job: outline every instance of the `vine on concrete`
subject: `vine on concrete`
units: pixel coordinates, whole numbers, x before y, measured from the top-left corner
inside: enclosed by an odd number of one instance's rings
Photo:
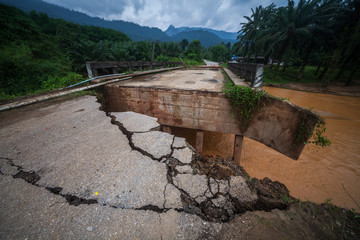
[[[326,122],[319,116],[317,116],[318,120],[314,130],[307,124],[306,117],[304,113],[303,112],[299,112],[298,119],[299,117],[299,123],[297,133],[295,137],[293,145],[300,143],[306,144],[311,143],[317,145],[317,146],[326,147],[331,145],[331,142],[328,137],[322,135],[325,133],[326,129]]]
[[[321,118],[319,118],[313,134],[312,135],[312,141],[308,141],[308,143],[312,143],[318,146],[325,147],[332,145],[330,140],[327,136],[323,136],[323,132],[324,134],[326,130],[326,125],[325,121]]]
[[[264,105],[263,100],[263,96],[266,94],[262,91],[256,91],[248,87],[243,87],[235,85],[228,79],[225,83],[224,93],[228,99],[230,104],[232,108],[232,113],[236,119],[240,121],[240,129],[243,134],[248,126],[255,113],[261,109]]]

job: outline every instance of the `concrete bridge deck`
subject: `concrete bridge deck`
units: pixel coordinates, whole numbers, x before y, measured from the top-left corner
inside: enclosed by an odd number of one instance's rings
[[[191,69],[189,70],[182,70],[167,72],[149,76],[143,76],[143,77],[134,79],[130,81],[122,82],[119,86],[146,87],[163,88],[172,89],[195,90],[199,90],[214,91],[221,92],[224,86],[224,82],[225,78],[220,69],[197,69],[193,70]]]

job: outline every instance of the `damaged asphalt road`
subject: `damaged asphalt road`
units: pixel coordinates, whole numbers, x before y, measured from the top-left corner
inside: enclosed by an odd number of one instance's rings
[[[217,238],[224,222],[233,221],[237,216],[250,211],[280,209],[287,209],[287,205],[278,199],[288,194],[286,187],[276,182],[255,180],[251,181],[243,169],[231,161],[197,155],[184,139],[159,131],[160,127],[155,118],[131,112],[119,113],[105,113],[101,111],[95,97],[87,96],[35,110],[40,113],[28,119],[25,115],[21,120],[0,125],[0,192],[2,196],[0,203],[0,238],[71,238],[80,234],[86,238],[197,238],[205,235],[209,238]]]

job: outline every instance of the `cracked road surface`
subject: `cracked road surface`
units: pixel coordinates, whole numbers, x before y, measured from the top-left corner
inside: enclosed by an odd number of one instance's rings
[[[0,239],[36,238],[53,239],[85,238],[92,239],[116,238],[125,239],[190,239],[205,238],[210,239],[229,238],[222,234],[247,229],[250,225],[246,221],[249,212],[258,210],[285,209],[286,205],[270,196],[266,189],[257,188],[261,181],[254,181],[252,185],[246,181],[247,174],[240,167],[216,160],[216,164],[195,154],[193,149],[184,139],[159,131],[160,127],[155,118],[131,112],[119,113],[106,113],[99,110],[100,106],[95,97],[87,96],[35,109],[30,112],[21,112],[10,121],[0,120],[0,210]],[[287,191],[280,183],[274,183],[279,189]]]

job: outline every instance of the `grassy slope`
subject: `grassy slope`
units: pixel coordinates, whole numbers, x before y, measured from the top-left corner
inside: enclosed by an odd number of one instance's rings
[[[266,83],[285,84],[294,82],[301,83],[318,83],[322,81],[318,79],[318,77],[323,69],[321,68],[317,76],[315,76],[315,74],[317,67],[315,66],[306,66],[303,77],[301,81],[298,81],[297,79],[299,68],[297,67],[293,67],[293,66],[286,68],[285,72],[282,71],[282,67],[280,67],[280,69],[277,74],[276,73],[275,68],[274,66],[272,70],[269,66],[265,66],[264,71],[264,79],[263,77],[264,83]],[[343,74],[339,80],[341,82],[345,82],[346,81],[350,73],[348,71]],[[337,68],[334,73],[334,77],[338,74],[339,70]],[[355,76],[355,80],[356,79],[360,78],[359,73]],[[275,75],[276,74],[276,78],[274,77]]]

